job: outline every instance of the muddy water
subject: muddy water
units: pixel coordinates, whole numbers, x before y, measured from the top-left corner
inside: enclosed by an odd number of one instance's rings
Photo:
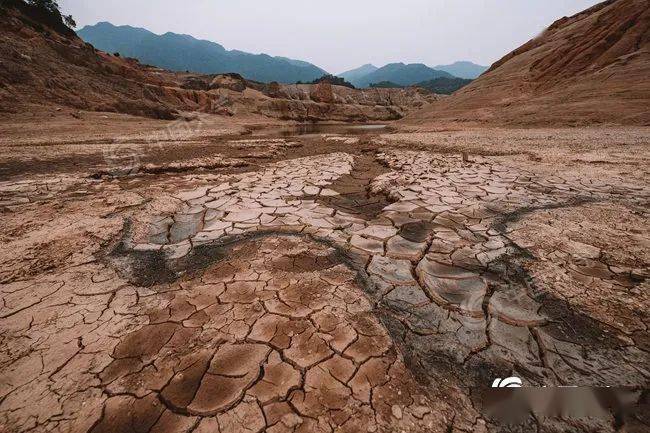
[[[270,134],[285,137],[290,137],[300,135],[327,134],[349,134],[358,135],[374,133],[381,133],[387,131],[388,125],[382,124],[332,124],[310,123],[308,124],[300,124],[287,127],[273,131],[265,130],[261,130],[254,135],[266,135]]]
[[[322,140],[319,134],[337,134],[354,136],[380,134],[388,131],[388,124],[326,124],[314,123],[262,128],[253,132],[252,138],[282,138],[310,142],[302,149],[293,149],[290,154],[281,153],[272,157],[248,158],[247,165],[222,167],[218,160],[212,166],[203,162],[195,166],[189,165],[174,167],[173,163],[181,163],[203,158],[217,158],[223,156],[238,158],[250,151],[234,149],[228,141],[243,137],[221,136],[209,138],[197,137],[196,141],[179,143],[175,142],[166,143],[164,152],[158,151],[156,146],[151,146],[146,142],[125,143],[124,148],[114,146],[112,140],[90,144],[82,151],[70,151],[66,148],[61,148],[56,155],[20,160],[16,159],[0,162],[0,180],[8,180],[15,176],[23,176],[31,174],[79,173],[83,176],[95,179],[117,177],[122,177],[122,172],[130,177],[134,175],[174,176],[195,171],[204,171],[224,173],[235,173],[253,170],[255,163],[266,163],[290,157],[307,156],[319,153],[341,151],[353,151],[350,145]]]

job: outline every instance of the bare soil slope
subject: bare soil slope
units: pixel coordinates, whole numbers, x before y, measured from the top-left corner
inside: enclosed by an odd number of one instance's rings
[[[11,2],[0,16],[0,112],[18,112],[28,110],[30,106],[43,105],[65,106],[94,111],[112,111],[165,119],[174,119],[176,109],[190,109],[198,105],[192,92],[175,89],[169,76],[139,65],[136,61],[112,56],[98,51],[75,36],[73,32],[65,32],[51,27],[38,17],[31,17],[23,8],[21,2]]]
[[[599,4],[574,16],[558,20],[539,36],[502,58],[478,79],[449,98],[436,102],[404,119],[405,124],[425,125],[432,122],[475,121],[480,123],[528,125],[589,124],[604,123],[650,125],[650,2],[646,0],[611,0]]]

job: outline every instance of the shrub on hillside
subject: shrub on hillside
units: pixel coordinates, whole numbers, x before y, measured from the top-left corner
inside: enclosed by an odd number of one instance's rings
[[[57,0],[0,0],[0,8],[16,8],[26,15],[26,16],[40,24],[44,25],[59,33],[71,36],[75,34],[72,28],[76,27],[76,23],[71,15],[62,16]]]
[[[334,85],[347,87],[352,89],[356,89],[352,84],[348,82],[343,78],[339,77],[329,74],[327,74],[307,84],[318,84],[324,82]],[[301,84],[299,81],[297,84]]]
[[[405,87],[390,81],[380,81],[382,82],[368,84],[370,88],[402,88]]]
[[[434,93],[441,94],[451,94],[470,83],[472,80],[468,79],[441,77],[435,79],[422,82],[415,85],[415,86],[424,88]]]

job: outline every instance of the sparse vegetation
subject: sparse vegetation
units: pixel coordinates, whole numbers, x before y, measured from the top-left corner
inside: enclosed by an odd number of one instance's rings
[[[434,93],[441,94],[451,94],[473,81],[469,79],[441,77],[434,79],[425,81],[415,84],[411,87],[418,87],[426,89]],[[371,83],[368,87],[375,88],[401,88],[408,87],[410,86],[402,86],[390,81],[382,81],[377,83]]]
[[[0,0],[0,7],[4,8],[8,7],[15,8],[21,11],[27,16],[51,28],[60,33],[71,35],[77,24],[72,15],[62,15],[59,4],[56,0]]]
[[[64,15],[63,18],[64,22],[68,27],[72,28],[76,28],[77,25],[75,20],[73,19],[72,15]]]
[[[56,17],[60,17],[65,25],[70,28],[76,28],[76,23],[72,15],[62,15],[57,0],[27,0],[28,4],[40,10]]]
[[[324,82],[334,85],[342,86],[350,88],[355,90],[355,86],[345,80],[344,78],[336,76],[329,74],[327,74],[307,84],[316,84]],[[297,84],[301,84],[299,81]]]
[[[400,88],[405,87],[390,81],[382,81],[377,83],[372,83],[368,86],[371,88]]]
[[[472,82],[473,81],[469,79],[442,77],[418,83],[415,86],[424,88],[434,93],[441,94],[451,94]]]
[[[42,10],[47,11],[51,13],[60,13],[58,2],[55,0],[27,0],[27,3],[41,9]]]

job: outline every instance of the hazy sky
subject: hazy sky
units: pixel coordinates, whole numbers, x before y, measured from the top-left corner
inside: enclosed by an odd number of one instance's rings
[[[175,32],[217,42],[230,49],[284,56],[309,61],[333,73],[337,73],[368,63],[380,66],[390,62],[423,63],[432,66],[465,59],[487,66],[536,35],[558,18],[576,13],[599,2],[595,0],[402,0],[398,1],[376,0],[242,0],[238,1],[204,0],[112,0],[108,1],[58,0],[63,12],[73,15],[80,27],[101,21],[146,28],[156,33]]]

